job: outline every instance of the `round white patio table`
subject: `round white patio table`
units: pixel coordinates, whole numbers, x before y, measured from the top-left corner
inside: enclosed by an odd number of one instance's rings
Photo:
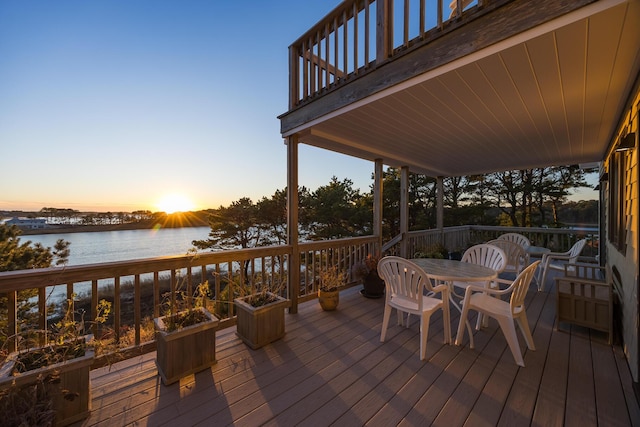
[[[541,257],[545,254],[551,252],[551,250],[547,248],[543,247],[535,246],[529,246],[526,248],[526,252],[530,255],[534,257]]]
[[[449,298],[458,311],[463,312],[459,302],[453,298],[454,296],[461,299],[465,296],[455,292],[454,285],[467,284],[470,282],[481,282],[488,283],[497,277],[496,271],[488,267],[456,260],[425,258],[415,258],[410,260],[419,266],[434,280],[445,283],[449,286],[450,290]],[[470,348],[474,348],[473,333],[470,323],[467,319],[460,319],[464,320],[468,329],[470,338]]]

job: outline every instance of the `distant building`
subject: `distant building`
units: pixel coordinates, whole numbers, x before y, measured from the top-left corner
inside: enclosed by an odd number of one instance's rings
[[[48,227],[48,224],[46,223],[46,219],[42,219],[38,218],[34,219],[30,218],[21,218],[15,217],[6,221],[5,224],[9,226],[14,225],[20,228],[25,229],[43,229]]]

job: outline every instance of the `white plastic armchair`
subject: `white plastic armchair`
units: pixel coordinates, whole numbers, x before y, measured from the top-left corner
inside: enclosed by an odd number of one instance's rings
[[[514,324],[517,323],[529,349],[535,351],[535,347],[526,316],[524,300],[535,271],[540,261],[535,261],[520,273],[507,289],[502,290],[496,289],[488,289],[475,285],[469,285],[465,292],[462,311],[455,344],[460,346],[464,333],[464,328],[469,310],[478,311],[479,315],[485,315],[496,319],[506,339],[517,365],[525,367]],[[492,296],[510,295],[509,302]]]
[[[451,344],[451,337],[449,307],[449,289],[445,284],[433,286],[427,273],[415,263],[400,257],[388,256],[381,259],[378,264],[378,272],[385,282],[385,305],[380,342],[384,342],[390,318],[392,308],[396,309],[398,317],[398,325],[403,325],[403,313],[420,315],[420,360],[424,360],[426,356],[426,347],[431,315],[439,309],[443,312],[444,338],[445,343]],[[440,293],[440,299],[436,295]]]
[[[488,244],[496,246],[503,250],[506,256],[506,264],[503,271],[518,274],[529,264],[529,257],[523,246],[506,239],[495,239],[486,243]]]
[[[517,244],[523,247],[525,251],[531,244],[529,239],[525,236],[521,234],[517,233],[506,233],[499,236],[498,239],[502,240],[506,240]]]
[[[586,239],[583,239],[576,242],[568,252],[552,252],[543,254],[541,261],[541,268],[538,272],[537,280],[539,292],[543,290],[545,282],[549,269],[560,271],[565,271],[565,264],[575,264],[586,243]],[[554,261],[566,261],[563,263],[559,263]]]
[[[506,255],[502,249],[494,245],[484,244],[479,244],[466,249],[460,261],[480,265],[491,268],[499,274],[504,270],[507,264],[507,259]],[[465,287],[469,284],[467,282],[454,282],[454,286],[467,288]]]

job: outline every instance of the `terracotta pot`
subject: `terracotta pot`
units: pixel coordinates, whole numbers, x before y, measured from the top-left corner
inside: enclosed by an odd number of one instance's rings
[[[318,290],[318,299],[321,306],[324,311],[334,311],[337,307],[339,303],[339,290],[332,291],[328,291]]]

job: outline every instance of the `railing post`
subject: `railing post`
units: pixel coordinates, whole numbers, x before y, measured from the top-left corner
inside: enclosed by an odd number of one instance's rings
[[[391,54],[393,41],[392,37],[393,31],[393,0],[377,0],[376,5],[377,6],[376,11],[376,63],[378,66],[386,60]]]
[[[298,210],[299,206],[298,187],[298,139],[296,134],[287,138],[287,225],[288,243],[292,249],[288,272],[288,296],[291,301],[291,305],[289,309],[289,313],[297,313],[300,282],[300,258],[299,247],[298,224]]]
[[[299,68],[299,57],[297,53],[296,45],[291,45],[289,48],[289,110],[293,109],[298,103],[299,99],[299,81],[300,77]]]

